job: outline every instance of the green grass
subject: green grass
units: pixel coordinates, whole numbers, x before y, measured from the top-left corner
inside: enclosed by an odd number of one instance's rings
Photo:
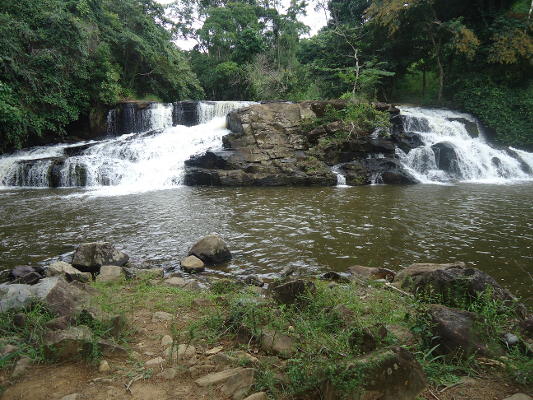
[[[255,346],[264,331],[268,330],[292,337],[298,344],[298,350],[281,370],[276,361],[261,358],[255,390],[265,390],[276,398],[282,396],[293,396],[316,390],[328,382],[335,385],[341,396],[348,395],[361,387],[365,368],[350,368],[364,354],[358,340],[365,329],[376,331],[380,325],[394,324],[407,326],[406,317],[410,309],[409,301],[392,292],[376,287],[362,287],[355,284],[338,285],[330,287],[327,282],[316,281],[316,292],[307,294],[298,305],[277,305],[274,301],[260,298],[254,291],[247,288],[226,293],[219,301],[227,306],[215,310],[190,326],[192,341],[213,343],[223,340],[233,340],[243,333],[250,338],[250,345]],[[376,344],[379,349],[397,343],[396,337],[388,336]],[[342,305],[351,317],[347,317],[336,306]],[[245,349],[250,350],[246,344]]]
[[[46,330],[45,324],[56,316],[40,303],[36,303],[31,306],[23,310],[0,313],[0,341],[3,346],[9,344],[17,346],[18,350],[16,352],[0,357],[0,369],[11,367],[19,357],[27,357],[33,360],[33,362],[41,362],[45,361],[45,355],[43,341]],[[13,323],[14,316],[19,313],[25,316],[25,324],[21,327],[16,327]]]

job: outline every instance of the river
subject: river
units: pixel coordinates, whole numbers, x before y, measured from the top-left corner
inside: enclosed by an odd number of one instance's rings
[[[165,267],[179,267],[179,260],[197,239],[211,232],[219,232],[226,240],[235,258],[221,271],[233,274],[255,274],[271,279],[285,266],[294,266],[311,273],[330,270],[345,271],[350,265],[385,266],[396,270],[415,262],[447,262],[459,260],[489,273],[503,285],[522,297],[531,296],[533,265],[533,184],[505,185],[464,184],[448,185],[420,185],[411,186],[388,186],[305,188],[197,188],[185,187],[126,195],[106,196],[89,190],[75,189],[38,190],[10,189],[0,192],[0,239],[1,267],[6,268],[21,264],[33,264],[72,251],[80,242],[102,240],[113,242],[136,260],[148,260]]]

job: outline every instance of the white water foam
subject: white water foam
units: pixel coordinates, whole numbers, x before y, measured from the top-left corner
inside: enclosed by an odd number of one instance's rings
[[[487,143],[481,127],[477,120],[470,115],[449,110],[412,107],[400,107],[405,131],[417,133],[421,138],[423,145],[406,153],[399,149],[395,150],[404,168],[414,175],[421,183],[444,183],[456,181],[478,183],[501,184],[533,180],[533,154],[510,148],[511,152],[494,148]],[[436,152],[440,146],[453,155],[449,168],[439,169],[438,161]],[[478,137],[473,137],[469,134],[466,124],[476,126],[479,133]]]
[[[193,155],[221,148],[223,136],[230,132],[226,127],[226,114],[231,111],[252,104],[251,102],[209,102],[198,104],[198,113],[201,124],[190,127],[180,125],[172,127],[172,105],[152,105],[148,111],[149,131],[129,134],[99,142],[85,142],[74,145],[58,145],[34,148],[11,155],[0,157],[0,184],[10,183],[19,186],[46,187],[50,185],[51,167],[60,160],[59,186],[63,187],[84,186],[97,192],[102,195],[115,195],[157,190],[179,186],[183,183],[184,169],[184,162]],[[65,149],[90,143],[87,149],[83,149],[79,154],[65,158]],[[28,164],[23,161],[40,160]]]
[[[333,166],[331,170],[336,175],[337,181],[337,185],[335,186],[343,188],[349,187],[349,185],[347,185],[346,177],[342,174],[341,169],[342,164],[338,164],[338,165]]]

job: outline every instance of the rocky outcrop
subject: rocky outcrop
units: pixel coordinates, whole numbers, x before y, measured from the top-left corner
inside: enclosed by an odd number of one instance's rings
[[[353,167],[349,165],[342,171],[349,173],[349,184],[369,184],[376,180],[386,183],[413,183],[417,180],[404,170],[398,162],[395,153],[396,145],[402,141],[408,143],[408,139],[404,138],[400,120],[390,135],[361,130],[354,131],[354,128],[341,121],[326,124],[308,131],[303,127],[307,122],[324,115],[327,106],[337,109],[346,108],[346,102],[340,101],[324,102],[280,103],[258,104],[231,112],[227,118],[228,126],[232,132],[223,138],[224,151],[212,151],[192,157],[186,163],[185,185],[238,186],[266,186],[309,185],[332,186],[338,181],[331,169],[333,165],[341,163],[354,163]],[[375,106],[396,117],[400,111],[390,106],[381,104]],[[347,140],[336,140],[340,135]]]

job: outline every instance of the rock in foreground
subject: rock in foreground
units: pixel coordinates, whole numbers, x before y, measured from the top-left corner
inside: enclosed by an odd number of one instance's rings
[[[83,272],[98,272],[103,265],[123,266],[129,261],[129,256],[115,249],[115,248],[111,243],[105,242],[96,242],[92,243],[86,243],[79,245],[74,254],[72,262],[73,266]]]
[[[195,256],[207,265],[218,265],[230,260],[232,257],[230,252],[224,240],[217,235],[212,234],[201,239],[193,245],[188,254],[190,256]]]

